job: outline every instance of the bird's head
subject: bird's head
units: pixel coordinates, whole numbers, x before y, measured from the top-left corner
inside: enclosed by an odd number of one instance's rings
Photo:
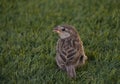
[[[63,26],[59,26],[55,27],[53,31],[58,33],[61,39],[64,39],[70,37],[71,36],[75,37],[73,36],[77,36],[77,32],[74,27],[73,27],[69,25],[61,25]]]

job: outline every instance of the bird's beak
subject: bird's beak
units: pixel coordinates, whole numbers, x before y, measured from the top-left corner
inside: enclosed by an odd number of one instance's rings
[[[59,25],[57,28],[56,26],[53,30],[53,32],[61,33],[60,32]]]

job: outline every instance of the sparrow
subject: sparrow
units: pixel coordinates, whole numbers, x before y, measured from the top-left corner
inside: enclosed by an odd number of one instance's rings
[[[58,42],[57,40],[56,53],[56,62],[59,68],[66,71],[69,77],[72,78],[76,78],[76,73],[75,69],[85,64],[86,59],[87,61],[87,56],[86,56],[84,51],[83,44],[78,33],[74,27],[70,25],[60,25],[62,26],[58,26],[53,29],[54,32],[58,33],[59,37]]]

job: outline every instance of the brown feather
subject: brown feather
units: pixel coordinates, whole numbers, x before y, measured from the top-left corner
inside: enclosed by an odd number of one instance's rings
[[[67,25],[63,25],[61,28],[59,25],[58,29],[56,28],[58,31],[59,29],[59,35],[61,35],[59,40],[58,41],[56,49],[57,50],[56,59],[57,65],[62,69],[67,71],[68,76],[72,77],[70,78],[75,78],[76,76],[75,68],[80,66],[84,64],[86,59],[87,59],[87,57],[84,52],[83,44],[75,28],[71,26]],[[62,29],[64,28],[65,28],[63,32]],[[64,36],[65,35],[67,36]],[[62,38],[63,37],[65,38]]]

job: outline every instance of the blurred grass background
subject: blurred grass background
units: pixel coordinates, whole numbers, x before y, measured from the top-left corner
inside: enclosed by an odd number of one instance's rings
[[[120,84],[120,0],[0,0],[0,84]],[[58,36],[51,31],[55,26],[61,24],[69,24],[75,26],[79,33],[82,40],[84,44],[86,55],[88,56],[88,60],[85,66],[77,70],[77,76],[76,80],[69,79],[66,74],[66,73],[58,69],[55,60],[55,48]]]

